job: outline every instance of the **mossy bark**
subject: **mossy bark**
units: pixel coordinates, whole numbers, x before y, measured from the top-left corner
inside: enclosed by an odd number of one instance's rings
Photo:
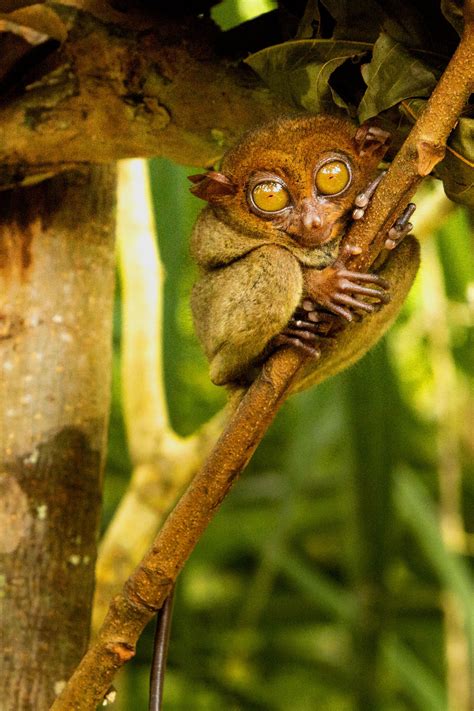
[[[22,82],[17,82],[14,92],[3,97],[0,109],[0,187],[87,162],[105,162],[130,157],[163,156],[187,165],[212,166],[243,131],[277,114],[292,109],[262,86],[249,69],[240,67],[218,55],[215,49],[217,29],[209,20],[194,18],[180,21],[156,17],[143,27],[127,27],[117,22],[105,22],[91,14],[59,3],[48,3],[49,19],[61,24],[67,37],[59,49],[52,48],[48,57],[37,66],[26,71]]]

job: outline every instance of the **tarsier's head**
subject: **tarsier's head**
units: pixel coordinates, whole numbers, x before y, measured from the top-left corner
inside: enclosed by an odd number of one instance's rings
[[[314,248],[328,243],[341,235],[357,194],[363,190],[373,175],[387,148],[386,134],[382,131],[380,141],[376,132],[365,127],[358,127],[346,120],[331,116],[306,116],[281,119],[268,123],[243,137],[223,158],[220,171],[190,177],[195,184],[192,190],[194,194],[210,203],[217,215],[233,226],[255,236],[285,234],[305,248]]]

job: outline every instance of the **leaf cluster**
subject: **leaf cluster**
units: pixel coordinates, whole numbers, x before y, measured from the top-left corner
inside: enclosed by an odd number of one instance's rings
[[[456,45],[457,36],[454,28],[460,30],[459,16],[453,3],[430,2],[430,11],[416,2],[378,3],[374,0],[363,0],[355,4],[348,0],[313,0],[307,3],[305,12],[300,22],[295,39],[265,47],[250,55],[245,61],[273,91],[296,108],[316,113],[325,112],[344,113],[361,122],[374,120],[391,133],[393,138],[390,160],[402,144],[421,109],[434,88]],[[435,173],[444,181],[447,194],[455,201],[474,205],[474,121],[472,107],[467,106],[451,138],[447,156]]]

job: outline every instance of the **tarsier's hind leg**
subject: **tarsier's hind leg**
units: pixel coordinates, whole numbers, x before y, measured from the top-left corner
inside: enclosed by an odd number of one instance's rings
[[[193,289],[191,304],[197,333],[204,345],[211,364],[210,369],[211,378],[215,384],[223,385],[235,382],[240,384],[252,379],[254,366],[260,363],[271,340],[280,333],[291,318],[302,296],[302,277],[300,264],[287,250],[271,245],[256,249],[228,266],[204,274]]]
[[[392,286],[390,302],[384,305],[378,312],[369,315],[359,322],[351,322],[332,339],[321,339],[321,356],[317,363],[310,363],[303,370],[295,385],[293,390],[301,390],[313,385],[342,370],[358,360],[375,344],[395,319],[409,291],[415,277],[419,264],[419,244],[414,238],[406,237],[402,243],[394,250],[387,261],[378,273]]]

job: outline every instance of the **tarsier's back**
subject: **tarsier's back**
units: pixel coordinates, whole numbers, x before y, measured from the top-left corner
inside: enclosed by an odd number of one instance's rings
[[[264,360],[277,348],[292,346],[305,349],[312,357],[295,385],[296,390],[319,381],[356,360],[375,343],[395,317],[411,285],[418,266],[418,243],[410,238],[399,244],[410,227],[405,221],[386,244],[395,249],[377,274],[354,273],[345,269],[344,256],[350,256],[350,246],[340,247],[349,221],[361,216],[379,181],[377,167],[386,149],[387,133],[373,127],[357,127],[337,117],[305,116],[271,122],[248,134],[224,156],[220,171],[192,177],[195,194],[209,202],[199,217],[192,236],[192,252],[202,271],[192,294],[192,307],[196,330],[210,361],[210,375],[215,384],[238,385],[250,383]],[[341,325],[335,338],[329,341],[327,331],[328,314]]]

